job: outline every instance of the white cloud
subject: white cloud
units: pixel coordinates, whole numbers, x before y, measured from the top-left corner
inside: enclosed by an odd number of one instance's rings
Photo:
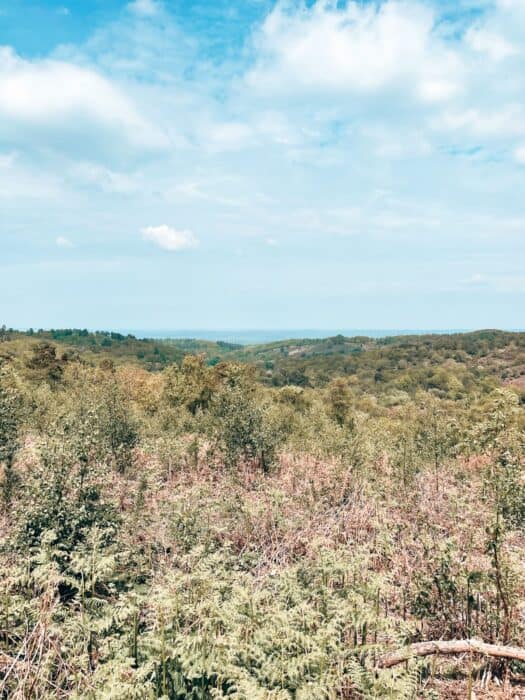
[[[473,107],[462,111],[449,111],[444,113],[436,123],[437,127],[453,130],[459,130],[464,129],[478,136],[517,136],[525,134],[525,113],[522,107],[516,103],[496,110],[481,109]]]
[[[72,248],[73,244],[69,238],[62,236],[58,236],[55,241],[55,242],[58,247],[65,248]]]
[[[148,226],[141,231],[144,239],[151,241],[164,250],[175,251],[194,248],[198,246],[198,239],[192,231],[188,230],[177,230],[164,224],[157,226]]]
[[[248,114],[245,121],[237,120],[224,121],[218,118],[200,122],[196,125],[199,140],[212,152],[237,151],[266,144],[274,144],[285,146],[296,144],[302,137],[290,123],[286,113],[271,110],[259,110]]]
[[[116,194],[131,194],[135,192],[139,189],[139,184],[135,176],[125,173],[117,172],[98,164],[86,162],[80,162],[71,169],[71,176],[80,183],[84,184],[92,185],[105,192]]]
[[[379,5],[350,2],[344,7],[337,7],[335,3],[319,0],[309,8],[295,3],[289,11],[279,4],[269,15],[255,38],[256,66],[247,76],[248,83],[259,91],[279,91],[286,90],[311,92],[315,90],[372,92],[391,86],[398,86],[404,83],[425,99],[439,100],[446,99],[459,90],[461,66],[455,55],[435,33],[435,18],[431,9],[420,4],[389,0]],[[455,81],[449,81],[449,75],[455,75]]]
[[[430,102],[440,102],[448,100],[460,92],[460,86],[456,83],[454,81],[442,79],[432,80],[424,80],[419,84],[418,91],[419,95],[423,101]]]
[[[149,17],[155,16],[160,10],[160,4],[154,0],[135,0],[129,4],[128,9],[132,12],[138,16]]]
[[[174,187],[168,187],[165,193],[165,197],[169,201],[180,196],[185,199],[201,200],[227,207],[238,207],[243,206],[244,202],[239,196],[232,196],[221,194],[221,185],[228,184],[232,187],[235,182],[233,184],[223,177],[215,180],[184,181]]]
[[[303,142],[288,150],[288,154],[317,153],[316,136],[300,126],[296,115],[310,108],[312,98],[320,110],[330,101],[339,121],[360,129],[373,125],[390,132],[389,141],[398,142],[404,133],[418,133],[427,145],[421,156],[447,149],[446,141],[461,135],[469,147],[482,148],[487,155],[512,153],[525,133],[525,107],[523,99],[525,84],[525,51],[522,46],[525,29],[525,0],[495,0],[487,4],[472,21],[460,14],[455,23],[448,12],[441,13],[439,2],[393,0],[371,3],[316,0],[308,5],[298,0],[277,3],[253,37],[253,67],[245,73],[245,83],[258,100],[286,98],[283,114],[287,122],[295,121],[295,135]],[[319,136],[323,151],[313,158],[320,164],[328,156],[330,141]],[[263,142],[253,118],[251,124],[257,143]],[[389,159],[394,151],[377,149],[375,153]],[[273,141],[287,146],[287,135],[284,131],[284,137]],[[450,153],[457,149],[457,143],[450,143]]]
[[[253,143],[254,135],[253,129],[247,124],[239,122],[226,122],[220,123],[210,124],[206,132],[206,136],[210,150],[217,151],[240,150]]]
[[[467,45],[475,51],[487,54],[492,60],[499,61],[519,53],[519,49],[504,37],[485,28],[479,28],[473,27],[468,30],[465,37]]]
[[[19,207],[21,211],[27,212],[28,202],[39,199],[38,206],[39,211],[44,203],[56,206],[59,201],[63,202],[64,194],[62,178],[50,169],[45,169],[45,176],[40,165],[24,162],[16,151],[0,155],[0,199],[2,199],[2,215],[5,211],[8,204],[15,209]],[[7,215],[0,217],[0,224],[8,220]]]
[[[514,157],[516,161],[517,162],[522,165],[525,165],[525,145],[524,145],[517,147],[514,152]]]
[[[5,153],[0,153],[0,169],[8,169],[12,168],[15,163],[17,156],[15,152],[9,152]]]
[[[130,99],[114,84],[95,70],[66,62],[46,59],[31,61],[21,58],[9,47],[0,47],[0,120],[5,120],[18,129],[22,124],[83,131],[88,123],[94,128],[108,128],[120,134],[133,145],[144,147],[159,147],[165,144],[165,139],[156,128],[145,120]]]

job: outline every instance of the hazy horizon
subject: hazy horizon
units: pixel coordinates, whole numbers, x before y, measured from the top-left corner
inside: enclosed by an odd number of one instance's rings
[[[469,333],[485,330],[497,330],[511,332],[520,332],[524,329],[505,328],[495,329],[387,329],[355,328],[304,328],[218,329],[152,329],[114,328],[99,328],[86,328],[89,332],[114,332],[126,335],[130,334],[137,338],[143,338],[161,340],[178,340],[189,339],[206,340],[214,342],[220,341],[244,345],[261,344],[294,339],[321,339],[338,335],[349,337],[363,336],[376,339],[406,335],[436,335]],[[39,329],[33,328],[33,330],[58,330],[58,327],[53,329]],[[28,331],[29,327],[19,330]]]

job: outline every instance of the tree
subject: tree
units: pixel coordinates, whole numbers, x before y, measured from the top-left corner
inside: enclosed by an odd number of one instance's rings
[[[7,375],[4,370],[0,370],[0,466],[4,466],[0,473],[0,481],[2,492],[2,500],[5,508],[11,501],[15,479],[13,468],[13,460],[18,447],[20,397],[12,387],[8,386]]]
[[[432,462],[434,468],[435,488],[439,490],[440,471],[444,459],[450,454],[454,441],[455,423],[450,416],[450,405],[446,412],[443,402],[431,394],[427,394],[420,414],[420,423],[417,438],[417,443],[421,454]]]
[[[335,378],[328,387],[328,400],[329,412],[332,418],[341,426],[345,426],[353,427],[352,404],[353,397],[347,382],[344,378]]]
[[[406,487],[413,478],[416,473],[418,466],[418,453],[416,441],[416,422],[414,410],[412,404],[404,407],[399,413],[400,420],[399,424],[395,426],[394,447],[393,461],[399,472],[404,486]]]
[[[227,382],[214,398],[211,408],[212,418],[212,433],[221,447],[226,465],[233,468],[243,461],[258,462],[264,472],[268,472],[274,460],[277,448],[284,435],[284,430],[270,413],[268,408],[258,403],[255,391],[250,391],[244,383]]]
[[[132,451],[138,441],[137,426],[122,392],[115,378],[111,374],[104,387],[100,412],[100,427],[102,439],[108,450],[118,471],[123,474],[132,462]]]
[[[164,398],[171,407],[183,406],[193,415],[208,408],[214,392],[216,383],[213,370],[205,364],[204,356],[187,355],[184,359],[181,366],[173,365],[166,371],[166,382],[164,392]]]
[[[57,356],[55,346],[45,340],[33,347],[32,355],[26,362],[26,366],[32,371],[34,379],[47,381],[51,384],[55,384],[61,380],[63,372],[63,362]]]

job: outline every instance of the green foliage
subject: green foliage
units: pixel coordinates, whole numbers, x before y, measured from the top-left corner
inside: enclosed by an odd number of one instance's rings
[[[114,508],[101,500],[101,472],[95,463],[78,459],[77,444],[68,444],[66,435],[62,440],[57,436],[41,448],[39,458],[25,482],[18,509],[16,542],[23,551],[34,551],[40,547],[44,539],[49,543],[56,545],[61,565],[66,567],[69,554],[79,543],[84,541],[91,528],[97,526],[105,532],[108,542],[113,536],[117,520]]]
[[[283,700],[443,697],[461,694],[461,679],[448,676],[444,687],[433,679],[451,666],[412,661],[386,672],[375,665],[380,653],[415,640],[477,636],[489,641],[519,644],[525,633],[521,604],[525,593],[522,532],[525,520],[524,407],[512,383],[521,366],[523,335],[488,333],[377,340],[337,337],[321,340],[289,341],[248,348],[189,340],[172,343],[70,329],[22,334],[0,330],[0,456],[4,505],[0,517],[0,697],[141,699],[224,698]]]
[[[235,560],[226,550],[205,557],[197,550],[184,556],[175,570],[155,585],[138,609],[128,608],[127,623],[133,653],[129,661],[129,672],[122,675],[118,697],[147,697],[152,690],[154,697],[195,698],[333,698],[353,692],[360,697],[409,698],[414,690],[414,677],[386,672],[377,676],[368,669],[374,650],[373,638],[390,625],[374,606],[374,581],[366,582],[359,575],[359,568],[364,562],[341,552],[324,552],[307,566],[299,565],[266,579],[262,586],[249,574],[238,570]],[[103,665],[98,668],[93,681],[97,687],[108,688],[108,669]],[[145,695],[136,695],[141,686]]]
[[[61,380],[63,371],[63,360],[59,359],[56,353],[56,346],[48,342],[44,341],[32,347],[32,356],[27,360],[26,365],[31,371],[31,376],[35,381],[44,380],[53,385]]]
[[[4,508],[10,504],[16,479],[13,469],[13,460],[19,444],[18,437],[20,417],[20,398],[6,369],[0,368],[0,483],[2,504]]]
[[[277,448],[284,438],[284,428],[268,407],[259,403],[254,388],[241,379],[233,377],[229,377],[214,398],[211,409],[211,419],[210,428],[216,442],[220,446],[225,464],[229,467],[234,467],[241,462],[257,462],[263,471],[268,471],[274,462]]]
[[[525,529],[525,489],[524,468],[520,460],[519,455],[510,450],[505,450],[499,456],[492,483],[495,488],[494,492],[498,501],[498,508],[504,522],[512,529]]]
[[[332,381],[328,388],[328,394],[327,399],[330,413],[337,423],[341,426],[347,425],[352,428],[353,423],[353,419],[351,411],[352,407],[352,394],[346,381],[342,378],[337,378]]]
[[[424,462],[419,445],[420,440],[418,420],[418,416],[413,406],[408,406],[399,411],[399,421],[392,426],[393,438],[393,453],[392,458],[398,475],[404,486],[406,486],[413,481],[422,463]]]
[[[99,422],[102,442],[106,444],[114,464],[119,472],[123,473],[131,466],[133,458],[133,449],[138,441],[138,432],[136,424],[127,405],[122,391],[115,379],[110,377],[103,386],[99,418]]]
[[[166,382],[164,390],[164,398],[170,406],[183,406],[193,415],[208,408],[215,390],[216,383],[214,371],[206,366],[203,355],[197,356],[187,355],[180,366],[174,365],[166,371]]]

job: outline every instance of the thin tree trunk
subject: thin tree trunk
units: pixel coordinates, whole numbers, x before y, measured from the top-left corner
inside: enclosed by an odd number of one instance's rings
[[[384,654],[378,659],[377,666],[381,668],[390,668],[413,658],[439,654],[446,655],[469,653],[476,653],[493,657],[525,661],[525,648],[488,644],[476,639],[467,639],[465,640],[441,641],[431,641],[415,643],[398,650]]]

